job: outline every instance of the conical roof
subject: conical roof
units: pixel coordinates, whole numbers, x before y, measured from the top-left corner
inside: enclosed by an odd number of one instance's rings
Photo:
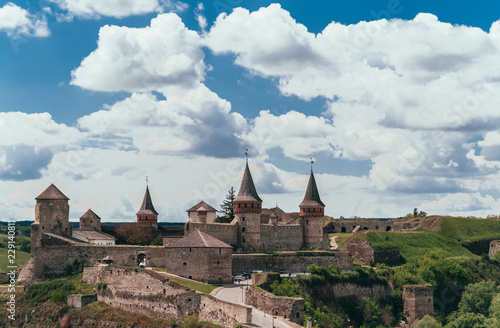
[[[55,200],[69,200],[69,198],[62,193],[54,184],[52,184],[47,188],[39,195],[34,199],[39,200],[46,199]]]
[[[82,219],[96,219],[101,220],[101,218],[90,209],[89,209],[79,218]]]
[[[304,198],[299,207],[318,207],[322,206],[323,207],[325,206],[323,202],[321,201],[317,187],[314,175],[312,169],[311,170],[310,176],[309,180]]]
[[[249,169],[248,162],[247,162],[238,194],[234,201],[255,201],[262,202],[261,198],[258,196],[252,177]]]
[[[136,213],[137,215],[144,214],[154,214],[158,215],[157,211],[154,208],[150,194],[148,186],[147,186],[142,205],[141,206],[140,210]]]

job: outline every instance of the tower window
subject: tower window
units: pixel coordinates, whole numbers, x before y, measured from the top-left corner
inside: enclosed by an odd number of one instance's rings
[[[183,265],[186,266],[187,264],[187,262],[183,262]]]
[[[247,208],[247,203],[246,204],[245,202],[244,207]]]
[[[245,217],[242,217],[242,221],[245,221]]]
[[[242,232],[245,232],[246,228],[244,227],[242,227]]]

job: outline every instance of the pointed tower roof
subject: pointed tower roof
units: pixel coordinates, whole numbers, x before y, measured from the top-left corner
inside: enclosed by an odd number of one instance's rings
[[[69,198],[62,193],[54,184],[52,184],[47,188],[39,195],[34,199],[39,200],[46,199],[49,200],[69,200]]]
[[[314,175],[312,169],[311,170],[310,176],[309,180],[304,198],[299,207],[311,207],[325,206],[323,202],[321,201],[317,187]]]
[[[252,177],[249,169],[248,162],[247,162],[238,194],[234,201],[255,201],[262,202],[261,198],[258,196]]]
[[[143,202],[140,209],[136,214],[154,214],[158,215],[157,211],[154,208],[150,194],[148,186],[147,186],[143,201]]]
[[[101,220],[101,218],[90,209],[89,209],[79,218],[82,219],[97,219]]]

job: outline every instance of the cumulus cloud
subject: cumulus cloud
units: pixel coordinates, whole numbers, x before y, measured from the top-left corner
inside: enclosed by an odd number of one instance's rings
[[[10,2],[0,8],[0,31],[6,32],[8,36],[13,37],[27,36],[38,37],[46,37],[50,35],[50,31],[47,25],[47,21],[44,17],[30,14],[28,11]]]
[[[111,138],[117,144],[123,143],[122,148],[132,145],[134,149],[147,152],[181,154],[193,154],[218,157],[230,157],[236,155],[240,149],[244,148],[243,143],[235,135],[246,129],[246,121],[239,113],[230,113],[230,103],[220,98],[201,83],[195,88],[186,90],[181,87],[172,86],[164,89],[167,100],[158,100],[156,96],[148,93],[135,93],[130,97],[105,109],[80,118],[77,124],[80,128],[89,132],[91,138],[97,138],[96,142],[105,142]]]
[[[200,38],[197,33],[186,28],[182,21],[176,14],[162,14],[151,20],[151,26],[143,28],[135,28],[112,26],[103,26],[99,33],[98,48],[83,60],[79,67],[73,71],[71,84],[87,89],[98,91],[117,91],[140,92],[157,90],[163,87],[174,85],[181,85],[188,88],[203,80],[205,71],[204,54],[200,47]]]
[[[41,170],[47,167],[53,156],[52,151],[46,147],[37,147],[20,144],[15,146],[0,146],[0,180],[8,180],[21,181],[41,178]]]
[[[156,12],[157,14],[167,10],[170,11],[183,11],[188,8],[187,4],[173,0],[124,0],[110,1],[88,0],[48,0],[57,4],[57,5],[68,13],[68,19],[72,19],[73,16],[85,19],[95,19],[104,16],[120,18],[137,15],[142,15]]]

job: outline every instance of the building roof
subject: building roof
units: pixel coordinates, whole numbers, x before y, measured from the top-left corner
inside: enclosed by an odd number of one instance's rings
[[[69,200],[69,198],[62,193],[54,184],[52,184],[47,188],[39,195],[34,199],[39,200],[44,199],[59,200]]]
[[[154,208],[150,194],[148,186],[147,185],[142,205],[141,206],[140,210],[136,213],[137,215],[144,214],[154,214],[158,215],[157,211]]]
[[[276,207],[268,209],[266,208],[262,209],[262,215],[272,217],[273,215],[279,218],[280,221],[284,223],[289,223],[287,222],[293,221],[293,219],[290,215],[285,212],[280,208],[277,205]]]
[[[304,198],[299,207],[323,207],[325,206],[323,202],[321,200],[319,194],[314,176],[312,169],[311,170],[310,176],[309,180]]]
[[[196,229],[189,234],[183,238],[167,246],[173,248],[199,248],[203,247],[208,248],[231,248],[231,246],[223,242],[218,239],[200,231]]]
[[[234,201],[255,201],[262,202],[261,198],[258,196],[252,177],[249,169],[248,162],[247,162],[238,194]]]
[[[90,209],[89,209],[79,218],[82,219],[96,219],[101,220],[101,218]]]
[[[81,241],[88,242],[92,240],[116,240],[116,238],[112,236],[105,233],[101,233],[93,230],[86,230],[74,229],[72,233],[73,238]]]
[[[205,211],[212,212],[216,212],[216,209],[209,205],[203,201],[200,202],[187,210],[186,212],[194,212],[198,211],[201,207],[204,207],[205,209]]]

